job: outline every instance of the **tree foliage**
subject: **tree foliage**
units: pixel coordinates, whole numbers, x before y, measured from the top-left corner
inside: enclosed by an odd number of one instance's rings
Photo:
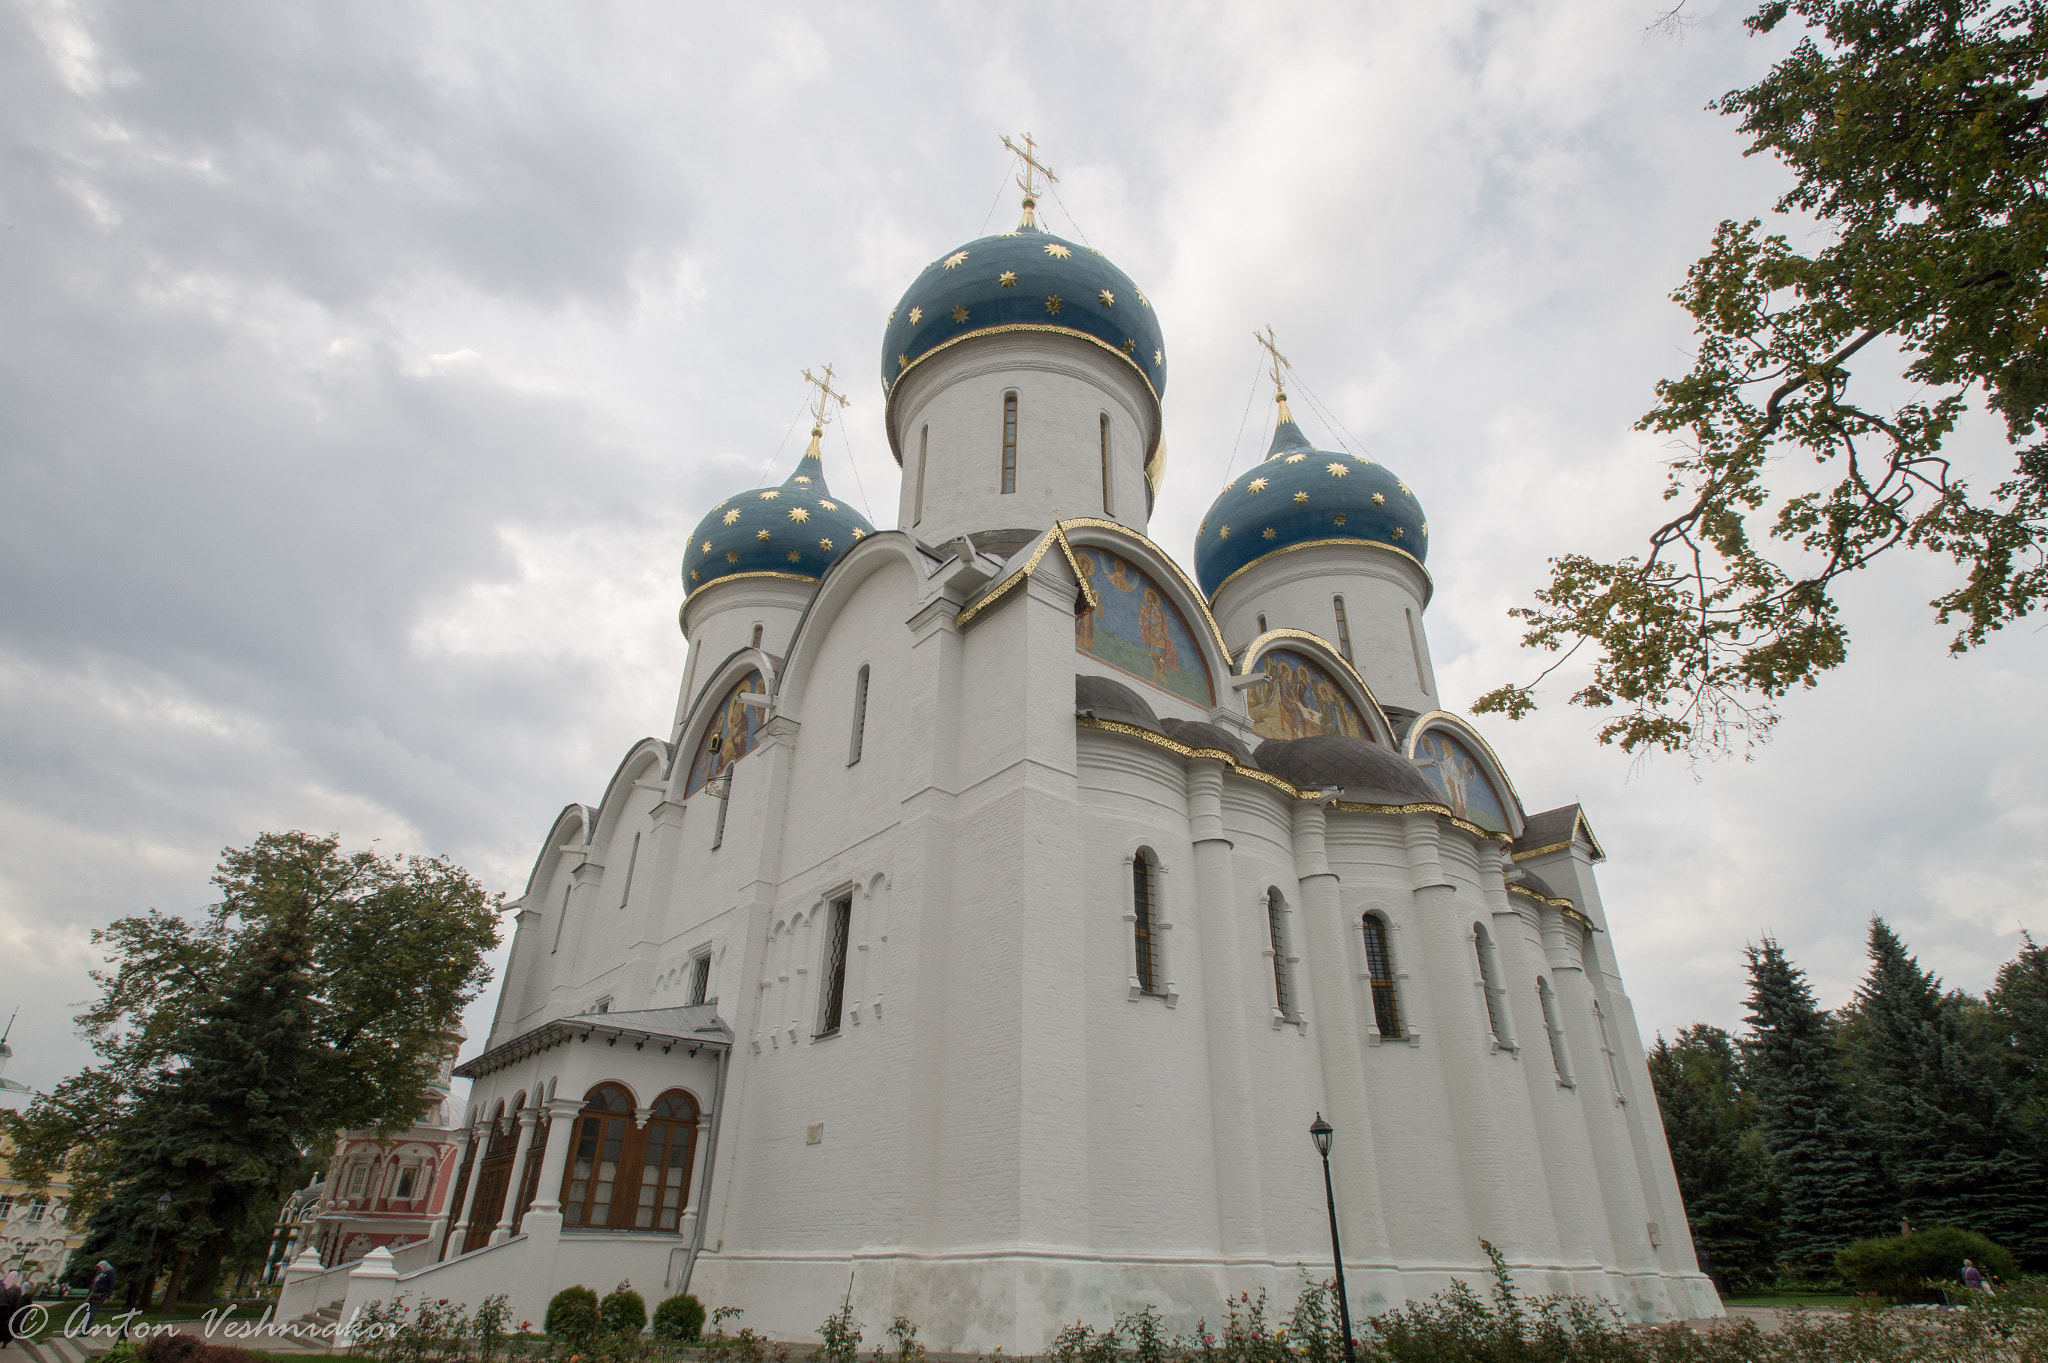
[[[1747,1087],[1734,1041],[1726,1031],[1703,1023],[1683,1028],[1670,1043],[1660,1035],[1647,1060],[1695,1247],[1723,1286],[1741,1286],[1770,1281],[1774,1276],[1778,1206],[1769,1159],[1756,1123],[1756,1096]]]
[[[226,850],[212,879],[222,898],[196,923],[156,910],[118,920],[93,935],[108,964],[93,974],[100,995],[76,1020],[99,1059],[11,1118],[15,1175],[34,1186],[65,1166],[78,1218],[105,1203],[113,1216],[146,1224],[159,1191],[178,1193],[185,1167],[237,1168],[222,1141],[241,1144],[255,1164],[285,1166],[285,1147],[304,1157],[346,1128],[400,1129],[415,1120],[459,1016],[488,980],[483,955],[497,942],[496,901],[463,869],[439,858],[385,858],[371,851],[344,852],[337,837],[266,833],[246,848]],[[180,1201],[171,1222],[226,1233],[227,1210]]]
[[[1752,139],[1750,154],[1774,154],[1795,176],[1776,211],[1818,225],[1822,245],[1809,253],[1756,219],[1724,222],[1674,298],[1697,322],[1698,349],[1690,372],[1657,384],[1658,402],[1637,425],[1677,441],[1665,495],[1677,512],[1650,533],[1646,552],[1609,561],[1576,552],[1551,559],[1551,581],[1514,614],[1526,622],[1525,646],[1571,653],[1590,645],[1592,677],[1570,700],[1606,714],[1598,736],[1627,749],[1711,755],[1766,737],[1779,699],[1844,661],[1849,641],[1834,592],[1840,580],[1894,549],[1919,549],[1952,559],[1961,580],[1930,603],[1961,654],[2042,604],[2048,577],[2048,300],[2048,0],[1768,0],[1746,23],[1761,35],[1796,17],[1806,35],[1760,82],[1716,101]],[[1986,492],[1956,474],[1945,444],[1973,406],[2002,419],[2015,465]],[[1473,708],[1518,717],[1535,706],[1534,684],[1498,687]]]

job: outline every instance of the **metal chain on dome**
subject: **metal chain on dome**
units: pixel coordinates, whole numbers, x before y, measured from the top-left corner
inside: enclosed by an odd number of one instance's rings
[[[806,413],[808,403],[800,403],[799,408],[784,436],[764,466],[758,480],[761,484],[765,484],[771,475],[774,464],[779,458],[781,449],[785,447],[799,422]]]
[[[1231,458],[1226,468],[1226,482],[1230,481],[1237,457],[1242,448],[1242,436],[1247,423],[1249,410],[1256,396],[1263,361],[1255,362],[1254,371],[1239,429],[1233,445]]]
[[[859,493],[870,524],[874,524],[875,520],[872,508],[865,495],[864,485],[858,470],[858,464],[851,446],[850,438],[847,434],[847,423],[842,421],[838,423],[849,464],[856,479],[856,486]]]

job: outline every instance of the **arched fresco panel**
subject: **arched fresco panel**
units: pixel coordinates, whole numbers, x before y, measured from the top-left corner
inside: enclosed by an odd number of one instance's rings
[[[1329,672],[1308,656],[1288,649],[1273,649],[1262,656],[1259,670],[1268,678],[1245,691],[1248,711],[1256,732],[1265,738],[1293,739],[1322,734],[1345,735],[1373,742],[1373,737],[1355,706]]]
[[[1491,831],[1505,834],[1510,831],[1503,801],[1483,768],[1463,745],[1451,736],[1439,731],[1430,731],[1422,735],[1415,746],[1418,763],[1429,778],[1444,794],[1458,816]]]
[[[1076,616],[1076,648],[1112,667],[1204,708],[1214,705],[1214,690],[1203,655],[1186,621],[1169,595],[1138,567],[1107,549],[1076,547],[1077,561],[1100,605]]]
[[[747,706],[738,699],[743,692],[759,693],[764,689],[760,674],[756,671],[747,674],[725,695],[699,746],[692,765],[685,795],[695,794],[710,778],[720,775],[755,746],[765,713],[765,708]]]

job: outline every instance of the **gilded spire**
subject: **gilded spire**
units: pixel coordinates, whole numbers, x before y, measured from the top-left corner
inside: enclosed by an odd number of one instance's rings
[[[1057,182],[1057,177],[1036,156],[1036,144],[1032,135],[1028,131],[1022,135],[1022,147],[1007,135],[1000,135],[1001,143],[1021,161],[1023,167],[1017,182],[1024,193],[1018,230],[1030,229],[1038,230],[1035,214],[1037,199],[1036,175],[1042,175],[1049,185]]]

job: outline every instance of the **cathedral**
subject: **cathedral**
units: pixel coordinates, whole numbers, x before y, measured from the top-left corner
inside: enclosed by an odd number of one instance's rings
[[[805,1340],[846,1299],[870,1335],[903,1314],[932,1348],[1037,1353],[1062,1326],[1155,1305],[1173,1330],[1219,1320],[1224,1295],[1268,1288],[1282,1306],[1333,1263],[1322,1167],[1308,1129],[1319,1113],[1334,1129],[1329,1165],[1354,1316],[1486,1275],[1484,1241],[1500,1249],[1524,1289],[1600,1297],[1639,1321],[1720,1314],[1694,1253],[1595,871],[1604,851],[1578,805],[1532,811],[1483,737],[1439,696],[1427,639],[1429,523],[1416,488],[1362,453],[1318,448],[1290,414],[1283,357],[1272,349],[1277,413],[1267,458],[1223,488],[1195,536],[1191,575],[1147,530],[1167,465],[1161,413],[1170,371],[1161,322],[1142,289],[1102,254],[1037,224],[1028,151],[1022,221],[938,256],[888,314],[880,352],[888,441],[903,472],[895,528],[878,530],[829,488],[819,440],[842,395],[819,376],[810,445],[781,483],[737,492],[705,513],[682,552],[680,625],[689,647],[672,723],[627,750],[599,800],[566,806],[538,844],[488,1039],[454,1073],[473,1082],[443,1173],[453,1191],[423,1238],[346,1263],[294,1262],[281,1315],[407,1293],[469,1302],[507,1291],[515,1320],[539,1321],[553,1291],[629,1281],[651,1302],[686,1289],[772,1339]]]

